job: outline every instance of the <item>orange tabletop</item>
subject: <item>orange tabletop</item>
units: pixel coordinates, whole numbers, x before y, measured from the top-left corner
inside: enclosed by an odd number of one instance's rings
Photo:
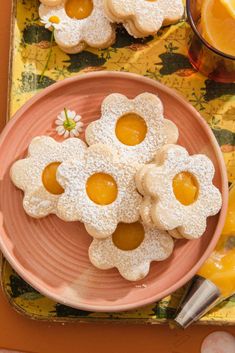
[[[213,331],[221,329],[231,333],[235,334],[235,327],[230,327],[194,326],[184,331],[179,329],[172,330],[166,326],[129,325],[79,324],[78,323],[70,324],[51,323],[34,321],[28,318],[22,316],[13,310],[7,301],[2,292],[0,292],[0,348],[7,348],[12,350],[42,353],[69,353],[82,352],[91,353],[107,352],[118,353],[122,352],[148,353],[152,352],[161,353],[200,353],[200,346],[203,338]],[[0,91],[0,130],[4,125],[6,113],[7,95],[7,83],[10,15],[10,0],[0,0]]]

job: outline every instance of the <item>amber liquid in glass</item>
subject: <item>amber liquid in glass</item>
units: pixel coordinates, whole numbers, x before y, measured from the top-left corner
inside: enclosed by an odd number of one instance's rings
[[[235,82],[235,58],[230,57],[224,53],[213,50],[213,47],[209,43],[205,44],[201,38],[192,31],[191,32],[189,37],[188,48],[188,53],[191,64],[198,70],[203,73],[207,77],[216,81],[228,83]],[[197,6],[197,2],[191,0],[189,9],[191,16],[191,21],[193,21],[199,34],[203,37],[202,31],[201,18],[200,7]]]

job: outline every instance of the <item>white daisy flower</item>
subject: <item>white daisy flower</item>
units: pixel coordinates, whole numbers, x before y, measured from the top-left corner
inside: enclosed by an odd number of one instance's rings
[[[83,124],[80,120],[81,120],[81,116],[77,115],[75,111],[67,110],[65,107],[64,110],[58,115],[56,120],[55,123],[57,125],[56,130],[57,132],[61,137],[63,134],[64,138],[73,137],[78,137],[81,132],[82,132]]]
[[[53,15],[51,16],[43,16],[41,19],[41,23],[44,24],[45,28],[50,29],[54,28],[55,29],[61,29],[63,26],[61,19],[57,16]]]

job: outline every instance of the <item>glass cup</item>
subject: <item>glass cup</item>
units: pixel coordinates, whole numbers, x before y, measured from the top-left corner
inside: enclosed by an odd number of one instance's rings
[[[186,6],[188,21],[191,27],[191,29],[188,40],[188,51],[189,59],[193,67],[209,78],[219,82],[224,82],[226,83],[235,82],[235,56],[230,55],[222,52],[211,45],[203,38],[200,32],[200,22],[201,14],[202,0],[186,0]]]

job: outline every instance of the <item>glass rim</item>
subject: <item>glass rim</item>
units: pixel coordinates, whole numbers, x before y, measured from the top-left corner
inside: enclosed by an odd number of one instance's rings
[[[235,62],[235,56],[228,54],[225,53],[217,49],[213,46],[208,43],[198,31],[193,18],[192,15],[190,7],[191,0],[186,0],[186,8],[187,16],[190,25],[195,34],[209,50],[213,51],[214,53],[227,59],[234,60]]]

